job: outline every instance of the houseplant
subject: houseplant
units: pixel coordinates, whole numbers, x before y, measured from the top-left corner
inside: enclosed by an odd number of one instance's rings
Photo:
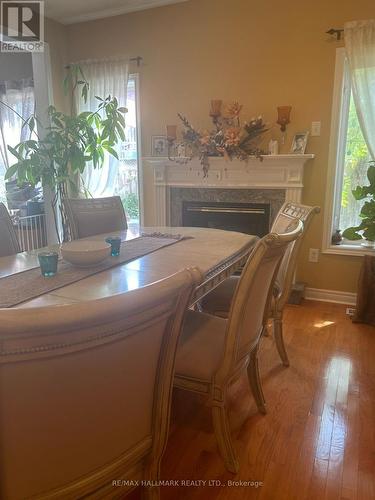
[[[359,240],[363,239],[370,243],[366,246],[374,246],[375,242],[375,161],[371,161],[367,173],[367,177],[369,181],[369,185],[365,186],[358,186],[352,191],[353,195],[356,200],[365,200],[360,212],[361,223],[357,226],[346,228],[342,236],[350,240]]]
[[[118,159],[115,147],[118,142],[125,140],[124,128],[125,124],[124,114],[127,110],[119,106],[116,97],[96,97],[98,103],[95,110],[82,112],[77,115],[74,111],[74,99],[76,92],[80,92],[81,97],[86,103],[88,94],[89,85],[79,65],[72,65],[67,68],[67,75],[64,81],[65,92],[70,92],[71,104],[70,114],[66,114],[58,110],[53,106],[48,107],[49,126],[43,126],[34,114],[24,121],[24,126],[29,128],[32,135],[30,139],[22,142],[13,148],[8,146],[9,150],[18,161],[6,171],[5,179],[16,177],[19,184],[27,183],[34,187],[40,183],[45,187],[50,188],[54,194],[52,203],[56,229],[58,235],[58,211],[60,212],[63,231],[63,240],[68,238],[68,229],[61,201],[67,196],[89,195],[80,179],[87,165],[92,162],[93,168],[102,168],[105,151]],[[37,133],[36,124],[40,125]]]

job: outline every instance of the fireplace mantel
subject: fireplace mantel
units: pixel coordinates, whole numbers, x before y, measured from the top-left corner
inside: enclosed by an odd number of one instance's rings
[[[208,160],[210,165],[208,176],[204,179],[202,168],[198,159],[194,159],[184,164],[171,161],[164,157],[146,157],[142,158],[143,168],[154,168],[154,192],[156,225],[166,225],[168,220],[168,187],[240,189],[285,189],[285,200],[297,202],[301,201],[303,185],[303,175],[304,167],[308,161],[314,158],[313,154],[298,155],[294,154],[285,154],[283,155],[268,155],[262,157],[262,161],[255,157],[247,161],[234,160],[229,161],[221,157],[213,157]]]

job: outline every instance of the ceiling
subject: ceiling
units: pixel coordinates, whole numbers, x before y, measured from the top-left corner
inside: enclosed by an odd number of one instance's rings
[[[114,16],[131,12],[148,9],[165,5],[183,2],[188,0],[45,0],[46,16],[64,24],[70,24],[108,17]]]

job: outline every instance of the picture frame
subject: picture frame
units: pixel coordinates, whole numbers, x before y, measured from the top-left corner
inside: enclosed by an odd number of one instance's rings
[[[290,152],[293,154],[304,154],[306,149],[309,133],[308,131],[303,131],[305,132],[300,132],[296,133],[293,139]]]
[[[167,137],[164,135],[154,135],[152,136],[151,137],[151,156],[156,157],[167,157],[168,155],[168,144]]]

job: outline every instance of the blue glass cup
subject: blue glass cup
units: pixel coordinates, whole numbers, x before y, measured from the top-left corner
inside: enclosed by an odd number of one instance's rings
[[[121,239],[120,237],[107,237],[105,241],[111,245],[111,256],[115,257],[120,255]]]
[[[42,277],[50,277],[54,276],[57,272],[58,260],[58,253],[54,252],[43,252],[38,254],[38,258],[40,266]]]

